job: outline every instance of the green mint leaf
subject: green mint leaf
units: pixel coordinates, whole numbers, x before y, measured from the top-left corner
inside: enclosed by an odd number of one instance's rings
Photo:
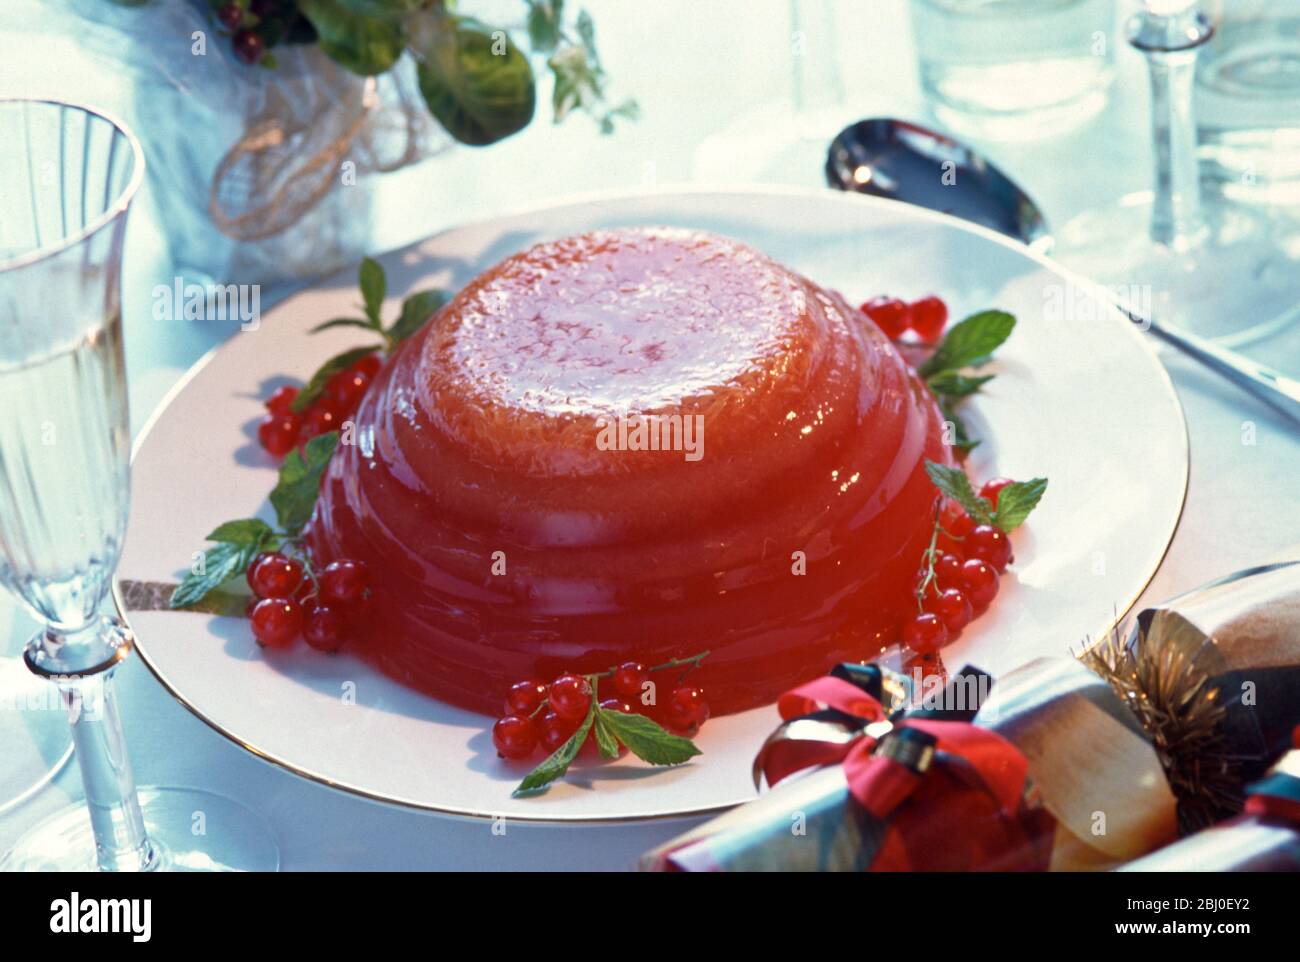
[[[971,376],[962,374],[956,371],[949,370],[940,372],[927,379],[926,383],[934,394],[949,398],[958,399],[966,397],[977,392],[984,384],[993,379],[994,375]]]
[[[992,522],[992,505],[988,500],[981,497],[974,491],[967,476],[961,468],[943,465],[927,459],[925,463],[926,471],[932,481],[942,494],[960,504],[977,524],[988,524]]]
[[[299,10],[315,29],[322,52],[349,71],[365,76],[372,76],[385,72],[394,65],[404,50],[407,39],[400,8],[405,4],[370,4],[365,10],[349,0],[296,0]]]
[[[997,507],[991,523],[1008,533],[1020,525],[1037,505],[1045,492],[1048,483],[1046,478],[1034,478],[1029,481],[1012,483],[1002,488],[998,495]]]
[[[385,333],[392,341],[401,341],[417,331],[448,301],[447,292],[435,289],[412,294],[403,301],[400,316]]]
[[[198,602],[224,582],[245,572],[249,564],[262,548],[260,542],[239,543],[230,541],[222,541],[205,550],[200,572],[189,572],[172,594],[169,604],[172,609],[182,608]]]
[[[513,796],[529,793],[547,785],[564,774],[576,756],[595,720],[596,705],[594,699],[585,720],[574,735],[528,774],[514,791]]]
[[[1016,323],[1015,318],[1005,311],[990,310],[972,315],[950,328],[937,350],[919,369],[920,376],[927,378],[942,371],[953,370],[982,363],[1009,337]]]
[[[351,349],[328,359],[312,376],[291,404],[291,410],[296,413],[303,413],[323,394],[330,380],[334,375],[347,368],[364,357],[378,350],[379,345]]]
[[[288,535],[296,535],[311,517],[320,490],[320,479],[339,441],[338,432],[329,432],[311,439],[305,446],[305,461],[298,449],[291,450],[281,466],[278,483],[269,497],[275,510],[280,528]]]
[[[207,536],[208,541],[225,542],[242,545],[253,544],[262,544],[270,540],[274,534],[273,529],[265,522],[257,518],[252,518],[225,522]]]
[[[601,713],[603,722],[611,729],[613,734],[639,758],[653,765],[674,765],[683,763],[702,752],[688,739],[670,733],[645,715],[608,711]]]
[[[333,328],[344,327],[359,327],[368,330],[373,330],[374,326],[369,321],[358,318],[335,318],[322,323],[315,326],[310,329],[309,333],[315,333]]]
[[[386,278],[382,267],[374,259],[367,257],[362,260],[359,271],[359,284],[363,299],[366,316],[375,328],[380,328],[380,313],[386,293]]]
[[[535,111],[536,91],[532,68],[526,56],[503,31],[494,30],[468,17],[450,15],[440,18],[423,49],[417,50],[417,84],[430,112],[455,140],[475,147],[495,143],[521,130],[531,122]]]
[[[531,50],[536,53],[549,53],[555,49],[562,36],[563,0],[528,0],[527,28]]]
[[[619,753],[619,744],[604,716],[611,713],[605,709],[597,708],[594,720],[594,730],[596,743],[602,757],[608,759],[618,758]]]

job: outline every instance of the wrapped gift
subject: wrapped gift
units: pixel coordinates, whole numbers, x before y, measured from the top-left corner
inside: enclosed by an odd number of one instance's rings
[[[1293,738],[1295,748],[1284,755],[1263,779],[1248,786],[1242,814],[1185,838],[1150,855],[1120,867],[1120,871],[1209,871],[1224,872],[1247,871],[1300,871],[1300,731],[1298,727]]]
[[[758,753],[756,775],[771,791],[645,856],[644,867],[671,870],[1107,869],[1141,856],[1242,809],[1244,787],[1284,751],[1300,714],[1300,700],[1287,695],[1300,681],[1300,589],[1294,565],[1275,565],[1238,574],[1141,613],[1127,638],[1114,634],[1075,657],[1044,658],[1007,673],[988,691],[988,676],[969,668],[950,678],[935,706],[882,670],[843,665],[833,675],[787,693],[777,705],[784,722]]]

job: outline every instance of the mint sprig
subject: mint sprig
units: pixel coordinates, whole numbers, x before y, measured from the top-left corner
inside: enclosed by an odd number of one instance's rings
[[[391,354],[400,343],[423,326],[450,297],[445,291],[434,289],[413,293],[404,299],[398,317],[386,326],[382,318],[382,306],[387,293],[386,275],[381,265],[371,257],[363,258],[358,274],[358,284],[362,298],[363,317],[336,317],[311,327],[311,333],[346,327],[356,327],[378,335],[379,341],[343,352],[330,358],[316,370],[292,403],[291,408],[296,414],[308,410],[325,391],[331,378],[366,356],[381,351]]]
[[[535,791],[551,783],[565,774],[569,766],[576,757],[594,722],[597,709],[594,698],[586,718],[575,733],[545,760],[528,774],[514,791],[513,795],[517,796]]]
[[[252,561],[262,552],[281,550],[297,543],[302,528],[311,517],[320,490],[320,479],[338,443],[338,432],[330,432],[314,438],[305,445],[305,460],[296,449],[286,457],[280,469],[277,484],[270,497],[278,521],[275,528],[262,519],[252,518],[227,521],[212,531],[205,539],[216,543],[204,551],[202,562],[189,572],[173,592],[169,602],[171,609],[185,608],[197,604],[227,581],[245,574]]]
[[[670,733],[649,717],[598,708],[598,716],[618,740],[640,759],[652,765],[667,766],[681,764],[702,752],[690,739]]]
[[[989,524],[1009,533],[1025,521],[1045,493],[1048,482],[1046,478],[1035,478],[1028,481],[1014,482],[1002,488],[998,495],[996,509],[991,501],[978,495],[962,469],[927,460],[925,464],[927,474],[935,485],[945,496],[958,503],[977,524]]]
[[[979,391],[994,376],[965,374],[962,369],[978,366],[990,360],[993,352],[1009,337],[1015,325],[1015,318],[1005,311],[989,310],[972,315],[951,327],[937,349],[918,369],[918,373],[936,398],[944,419],[953,425],[952,446],[967,453],[980,443],[972,436],[956,409],[961,401]]]

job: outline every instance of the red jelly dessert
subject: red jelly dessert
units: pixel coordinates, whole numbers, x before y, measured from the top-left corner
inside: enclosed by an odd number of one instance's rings
[[[598,232],[539,245],[503,261],[474,280],[402,346],[378,376],[356,415],[355,443],[340,448],[328,470],[309,534],[317,564],[343,557],[363,562],[371,573],[372,602],[353,648],[393,678],[456,705],[496,714],[512,682],[599,671],[633,660],[648,665],[710,651],[689,682],[706,690],[715,715],[759,705],[841,661],[873,657],[915,610],[916,571],[931,534],[937,493],[924,471],[924,459],[950,462],[935,402],[885,336],[846,302],[739,242],[693,230],[642,228]]]

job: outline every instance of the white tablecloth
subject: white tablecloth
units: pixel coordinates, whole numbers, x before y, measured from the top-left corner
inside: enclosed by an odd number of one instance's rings
[[[554,128],[543,105],[528,132],[487,150],[463,150],[386,179],[379,191],[375,250],[401,246],[449,225],[543,202],[569,192],[697,180],[721,170],[715,154],[699,149],[709,135],[729,125],[743,130],[746,116],[789,91],[791,41],[786,2],[666,0],[652,4],[587,0],[596,20],[603,59],[622,90],[636,94],[643,118],[604,138],[581,116]],[[618,868],[630,865],[637,854],[694,823],[690,820],[591,827],[508,826],[504,836],[493,835],[487,822],[461,821],[379,805],[309,783],[249,756],[204,725],[171,699],[141,664],[131,660],[118,673],[125,724],[138,779],[142,784],[191,785],[231,794],[269,817],[280,839],[285,869]],[[1268,408],[1176,355],[1165,355],[1189,422],[1193,469],[1186,509],[1170,553],[1139,604],[1154,602],[1224,573],[1288,553],[1300,540],[1296,515],[1300,431]],[[977,144],[1028,189],[1056,224],[1083,209],[1148,185],[1149,155],[1146,81],[1137,55],[1119,50],[1120,75],[1108,110],[1087,127],[1044,142]],[[838,56],[846,90],[826,139],[843,123],[874,114],[927,119],[918,92],[904,0],[834,3],[833,50],[811,46],[807,56]],[[216,323],[151,321],[147,294],[165,269],[147,196],[130,224],[124,296],[133,417],[137,427],[192,362],[231,331]],[[0,96],[51,92],[120,111],[129,93],[120,77],[80,50],[81,28],[31,0],[7,0],[0,30]],[[80,794],[75,763],[32,801],[0,818],[0,852],[36,821]],[[756,179],[811,185],[821,183],[821,146],[811,142],[804,152],[773,171],[745,158],[723,171],[734,181]],[[1276,366],[1300,371],[1300,329],[1247,349]],[[1,644],[14,651],[35,626],[7,597],[0,600]]]

